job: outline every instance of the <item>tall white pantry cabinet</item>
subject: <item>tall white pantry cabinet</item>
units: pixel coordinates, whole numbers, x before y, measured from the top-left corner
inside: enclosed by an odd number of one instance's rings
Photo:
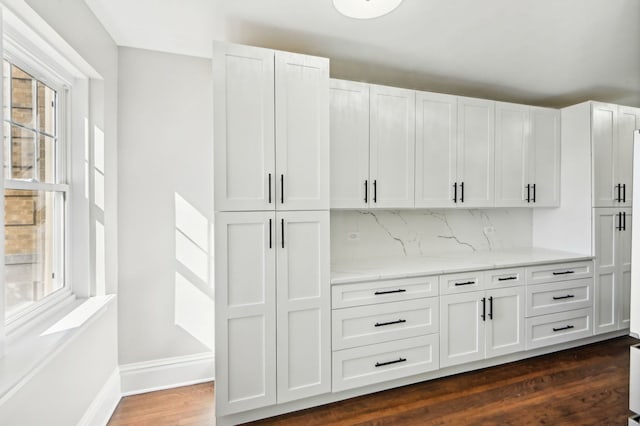
[[[216,363],[216,411],[223,416],[329,392],[331,388],[329,216],[329,63],[327,59],[266,49],[215,42],[213,56],[214,146]]]

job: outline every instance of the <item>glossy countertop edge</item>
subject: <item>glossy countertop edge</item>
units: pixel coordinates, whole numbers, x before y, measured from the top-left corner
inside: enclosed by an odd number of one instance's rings
[[[531,249],[529,253],[521,250],[511,254],[511,260],[508,252],[504,251],[494,253],[490,252],[470,253],[467,259],[463,259],[458,255],[450,256],[434,256],[393,258],[365,259],[355,261],[341,262],[331,266],[331,285],[341,284],[425,276],[509,268],[537,266],[547,264],[584,261],[592,260],[595,256],[553,250],[539,249]],[[375,268],[365,264],[372,262],[376,262]],[[429,266],[421,266],[422,262],[430,262]],[[522,259],[529,256],[531,259]],[[495,260],[490,259],[495,256]]]

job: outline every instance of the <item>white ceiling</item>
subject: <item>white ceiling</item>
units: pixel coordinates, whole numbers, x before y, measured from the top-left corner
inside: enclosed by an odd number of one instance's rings
[[[333,8],[331,0],[85,0],[119,45],[206,57],[210,56],[211,40],[216,39],[329,57],[331,61],[331,76],[447,93],[550,106],[563,106],[590,99],[640,106],[640,0],[406,0],[392,13],[373,20],[356,20],[342,16]]]

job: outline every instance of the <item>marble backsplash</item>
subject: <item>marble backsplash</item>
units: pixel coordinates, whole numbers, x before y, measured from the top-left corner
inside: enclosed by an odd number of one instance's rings
[[[331,210],[331,249],[332,263],[344,260],[394,256],[431,256],[447,252],[466,252],[500,250],[512,248],[532,247],[532,209],[452,209],[448,210],[373,210],[351,211]]]

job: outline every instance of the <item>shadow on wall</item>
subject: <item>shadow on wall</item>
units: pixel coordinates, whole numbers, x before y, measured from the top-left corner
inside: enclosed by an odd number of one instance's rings
[[[179,194],[175,193],[174,199],[175,217],[175,245],[176,253],[174,289],[175,295],[174,323],[183,329],[212,351],[214,347],[214,326],[213,273],[210,262],[211,233],[208,219]]]

